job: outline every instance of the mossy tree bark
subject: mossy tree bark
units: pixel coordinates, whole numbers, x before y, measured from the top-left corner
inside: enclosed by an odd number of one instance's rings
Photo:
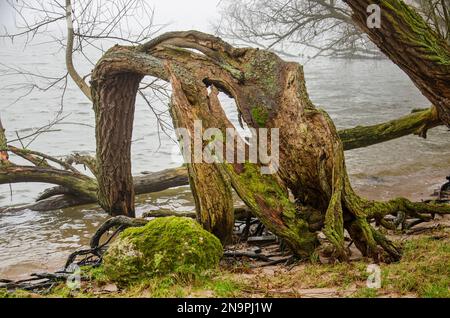
[[[438,117],[436,108],[434,106],[429,109],[421,110],[415,110],[410,114],[401,118],[380,124],[368,126],[358,126],[353,128],[341,130],[338,133],[344,145],[344,150],[349,150],[361,148],[392,140],[412,134],[417,135],[423,138],[427,138],[427,134],[429,129],[442,125],[442,123]]]
[[[450,127],[450,48],[446,40],[435,33],[419,14],[401,0],[344,0],[353,10],[353,20],[388,57],[404,71],[421,91],[436,107],[441,121]],[[378,4],[381,9],[381,28],[369,28],[367,22],[368,14],[367,9],[370,4]]]
[[[404,199],[397,199],[390,202],[372,202],[359,197],[352,190],[345,167],[344,146],[332,121],[324,111],[315,108],[307,94],[302,68],[299,64],[284,61],[274,54],[266,51],[248,48],[237,49],[215,37],[195,31],[168,33],[140,47],[115,47],[108,51],[99,62],[93,74],[93,97],[98,116],[102,117],[109,108],[97,107],[108,104],[96,88],[119,76],[132,73],[138,76],[151,75],[171,82],[173,90],[171,110],[176,127],[187,128],[193,136],[193,120],[201,119],[206,128],[213,127],[223,130],[231,125],[221,107],[216,92],[221,91],[234,98],[242,118],[250,128],[278,128],[280,135],[280,159],[277,173],[270,175],[261,175],[260,164],[221,162],[210,164],[193,164],[189,166],[190,184],[196,200],[198,218],[202,224],[226,241],[232,217],[230,216],[229,189],[230,184],[256,216],[272,231],[287,243],[298,256],[307,257],[312,254],[317,243],[316,232],[322,230],[335,247],[337,258],[346,259],[347,253],[344,244],[344,229],[348,231],[364,255],[378,258],[383,250],[397,260],[400,255],[399,249],[390,242],[369,223],[375,219],[381,222],[386,214],[394,214],[400,211],[414,215],[421,213],[450,213],[450,207],[445,205],[416,204]],[[98,166],[114,165],[114,143],[98,142],[98,152],[109,155],[98,155]],[[100,187],[126,182],[131,166],[129,161],[123,161],[122,174],[104,175],[107,170],[99,171],[99,178],[118,178],[108,183],[100,183]],[[111,121],[122,127],[128,123],[127,118],[115,111],[116,117]],[[123,206],[121,196],[115,196],[114,200],[104,201],[111,206]],[[115,144],[126,144],[129,140],[127,134],[118,134]],[[127,111],[133,96],[123,102]],[[289,191],[294,195],[295,201],[290,200]],[[132,191],[128,191],[124,196],[133,196]],[[101,189],[100,192],[109,193],[110,189]],[[118,96],[125,96],[124,92],[117,91]],[[126,84],[116,88],[126,89]],[[126,197],[125,206],[131,200]]]

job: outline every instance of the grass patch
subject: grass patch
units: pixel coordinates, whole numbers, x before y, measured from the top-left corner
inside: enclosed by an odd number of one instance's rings
[[[357,289],[350,293],[350,297],[370,298],[384,296],[390,297],[413,296],[425,298],[450,298],[450,241],[446,232],[426,237],[414,237],[404,243],[403,248],[403,257],[400,262],[391,264],[380,264],[382,289],[373,289],[367,288],[367,279],[369,275],[367,268],[369,263],[361,262],[334,264],[327,265],[306,263],[289,270],[281,268],[272,273],[258,273],[245,283],[245,288],[247,295],[253,291],[257,294],[267,296],[290,296],[295,297],[298,292],[307,293],[309,289],[332,289],[336,291],[336,296],[347,295],[340,293]]]
[[[354,297],[363,298],[413,296],[428,298],[450,298],[450,240],[447,232],[432,236],[411,238],[403,244],[403,257],[400,262],[392,264],[381,264],[381,289],[368,289],[366,283],[368,276],[367,270],[368,262],[358,262],[331,264],[303,263],[291,268],[280,266],[269,268],[251,269],[245,262],[226,268],[222,267],[221,271],[205,271],[198,275],[186,275],[174,274],[152,277],[138,281],[115,291],[105,291],[108,286],[114,285],[107,277],[101,268],[82,268],[82,276],[88,278],[88,282],[83,282],[81,292],[72,292],[64,283],[53,289],[49,297],[144,297],[148,298],[161,297],[173,298],[188,297],[222,297],[226,298],[241,297],[302,297],[310,290],[322,289],[331,291],[327,297]],[[9,293],[0,289],[0,297],[32,297],[29,293],[20,291]]]
[[[352,297],[357,298],[376,298],[378,295],[378,291],[377,289],[367,288],[362,288],[352,295]]]
[[[406,242],[404,246],[404,254],[401,262],[394,264],[383,266],[382,277],[382,288],[386,290],[399,292],[401,294],[413,293],[421,297],[450,297],[450,245],[448,239],[437,240],[431,237],[424,237]]]
[[[5,289],[0,289],[0,298],[31,298],[33,294],[23,290],[16,290],[12,292],[10,292]]]
[[[209,272],[205,272],[200,275],[191,276],[172,274],[174,275],[159,276],[137,281],[118,290],[113,292],[109,292],[102,289],[106,286],[111,286],[112,282],[107,280],[101,268],[83,268],[83,276],[89,279],[87,282],[83,282],[81,290],[75,291],[70,290],[65,284],[61,284],[53,289],[46,297],[53,298],[96,298],[107,297],[114,298],[118,297],[123,298],[172,298],[195,297],[237,297],[239,290],[239,285],[223,273],[215,274]]]

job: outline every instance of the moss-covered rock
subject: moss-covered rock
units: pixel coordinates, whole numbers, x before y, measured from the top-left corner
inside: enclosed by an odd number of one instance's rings
[[[152,220],[144,227],[126,229],[109,248],[104,257],[103,264],[104,273],[110,280],[123,285],[158,275],[174,274],[189,275],[196,274],[208,269],[216,267],[223,253],[223,248],[218,238],[206,231],[195,221],[188,218],[168,217]]]

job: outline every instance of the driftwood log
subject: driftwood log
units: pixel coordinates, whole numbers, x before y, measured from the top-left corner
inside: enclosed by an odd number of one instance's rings
[[[61,186],[45,190],[35,202],[25,205],[0,208],[0,212],[10,212],[28,209],[36,211],[50,211],[83,205],[97,203],[96,191],[92,191],[95,195],[91,196],[79,195],[72,188]],[[137,195],[142,194],[158,192],[168,189],[189,184],[186,167],[180,167],[173,169],[169,169],[162,171],[153,173],[149,173],[143,176],[138,176],[133,178],[135,191]],[[17,174],[12,172],[9,177],[16,180]],[[43,182],[45,178],[36,178],[37,182]],[[56,183],[56,179],[52,179],[50,183]],[[25,182],[31,182],[30,178]],[[0,175],[2,173],[0,168]],[[73,174],[68,172],[69,175]],[[35,168],[30,168],[34,170]]]

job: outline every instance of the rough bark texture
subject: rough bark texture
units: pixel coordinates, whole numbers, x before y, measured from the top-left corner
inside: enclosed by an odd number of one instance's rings
[[[263,176],[260,171],[261,164],[235,163],[193,164],[189,166],[190,184],[196,200],[198,218],[204,226],[226,240],[227,234],[222,232],[231,219],[228,197],[230,185],[258,218],[275,234],[284,240],[299,257],[310,257],[317,244],[316,231],[323,231],[336,250],[336,257],[346,260],[347,254],[344,244],[344,230],[347,229],[357,246],[364,255],[378,258],[384,250],[394,259],[400,258],[400,250],[369,224],[373,220],[383,220],[385,215],[402,211],[408,214],[429,213],[450,213],[450,206],[414,203],[404,199],[398,199],[388,202],[374,202],[358,197],[352,189],[346,172],[344,156],[344,146],[333,123],[326,113],[315,108],[307,94],[302,68],[299,64],[284,61],[274,54],[267,51],[247,48],[237,49],[215,37],[195,31],[168,33],[144,45],[137,47],[113,47],[99,62],[93,75],[94,82],[116,77],[131,70],[138,75],[151,75],[171,82],[173,90],[171,109],[175,126],[192,130],[193,120],[203,119],[204,128],[213,127],[223,130],[231,126],[216,95],[221,91],[234,98],[242,118],[249,127],[278,128],[280,133],[280,159],[278,173]],[[98,166],[114,163],[114,144],[102,142],[99,151],[109,155],[99,156]],[[104,104],[103,96],[93,89],[94,104]],[[123,116],[116,116],[116,125],[123,127],[127,122]],[[131,166],[122,167],[122,172],[130,173]],[[114,175],[119,180],[125,180],[123,175]],[[290,200],[289,191],[293,194],[295,201]],[[221,230],[213,225],[225,226]],[[122,91],[113,94],[124,95]],[[118,136],[124,142],[125,136]],[[125,195],[133,196],[131,191]]]
[[[372,144],[380,140],[387,140],[414,132],[422,133],[437,124],[433,110],[416,113],[390,123],[341,132],[347,147],[342,141],[332,122],[325,112],[316,109],[309,99],[305,86],[302,67],[296,63],[285,62],[271,52],[254,49],[236,49],[215,37],[194,31],[169,33],[142,46],[136,47],[115,46],[107,52],[97,65],[92,75],[92,93],[97,123],[97,161],[75,156],[75,162],[85,162],[97,177],[98,182],[81,174],[69,164],[39,153],[12,147],[6,148],[32,163],[33,167],[19,167],[3,159],[0,176],[0,183],[17,182],[47,182],[59,185],[51,194],[72,192],[86,200],[94,200],[98,198],[103,208],[110,213],[133,216],[135,188],[132,184],[130,154],[134,106],[138,83],[144,75],[151,75],[171,82],[173,90],[171,110],[176,127],[188,128],[192,132],[194,120],[203,120],[203,129],[214,127],[223,130],[231,126],[217,98],[219,90],[234,98],[243,120],[251,127],[279,128],[280,132],[280,155],[279,170],[273,175],[261,175],[261,164],[241,163],[188,164],[189,179],[196,203],[197,217],[204,227],[216,234],[226,244],[231,234],[233,217],[231,186],[251,210],[272,232],[284,240],[298,256],[306,258],[312,254],[318,243],[316,231],[323,231],[336,249],[336,256],[344,260],[347,256],[344,244],[344,228],[349,232],[357,247],[366,255],[376,258],[385,250],[394,260],[399,258],[400,250],[369,224],[374,220],[386,225],[385,215],[400,212],[421,218],[426,213],[450,213],[448,205],[413,203],[403,199],[396,199],[389,202],[372,202],[359,197],[353,192],[346,173],[343,150]],[[48,162],[59,164],[64,170],[52,168]],[[293,194],[294,200],[290,200],[289,191]],[[180,182],[181,174],[174,179]]]
[[[97,179],[99,186],[98,201],[102,208],[112,216],[123,215],[134,218],[134,192],[132,175],[129,168],[131,164],[131,143],[136,95],[142,76],[127,72],[108,77],[97,79],[92,81],[92,96],[94,96],[94,107],[96,118],[97,162],[102,163],[97,166]]]
[[[190,165],[188,163],[188,170],[189,180],[194,198],[197,212],[198,219],[205,229],[215,234],[224,243],[231,242],[234,224],[233,199],[230,185],[226,181],[216,165],[203,163],[195,163],[195,151],[191,151]],[[180,68],[176,67],[171,71],[173,72],[171,82],[174,91],[171,106],[171,112],[175,128],[185,128],[194,133],[194,122],[201,119],[203,126],[203,130],[216,127],[211,117],[210,106],[211,101],[207,99],[206,88],[202,82],[203,89],[195,83],[195,79],[190,78],[190,74],[176,74],[177,70],[180,71]],[[185,93],[179,78],[183,78],[185,85],[191,89],[189,98]],[[194,150],[195,139],[192,137],[190,147]],[[199,132],[203,135],[203,131]]]
[[[353,10],[353,20],[388,57],[404,71],[421,91],[436,107],[441,121],[450,127],[450,48],[446,41],[431,29],[418,13],[401,0],[344,0]],[[369,28],[367,24],[368,13],[366,8],[371,4],[378,4],[381,9],[381,28]]]
[[[371,126],[360,126],[338,132],[344,145],[344,150],[350,150],[365,147],[412,134],[416,134],[425,138],[428,130],[443,123],[437,119],[435,107],[427,110],[416,111],[411,114],[392,121]],[[0,208],[0,212],[8,211],[9,212],[27,209],[38,211],[50,211],[99,202],[96,196],[81,196],[70,188],[66,188],[62,193],[60,187],[48,189],[37,198],[37,202],[19,206],[7,207]],[[169,169],[133,178],[135,194],[137,195],[162,191],[170,188],[188,185],[189,181],[187,166]],[[71,164],[75,163],[84,165],[96,175],[97,171],[95,158],[73,154],[65,161],[56,159],[43,153],[9,146],[4,148],[31,162],[36,166],[51,168],[49,162],[55,163],[76,174],[80,174]],[[51,184],[58,184],[58,178],[47,175],[40,178],[35,178],[36,182],[47,182]],[[3,178],[3,182],[7,183],[15,178],[14,173],[7,178]],[[3,151],[4,158],[8,158],[8,151]]]

